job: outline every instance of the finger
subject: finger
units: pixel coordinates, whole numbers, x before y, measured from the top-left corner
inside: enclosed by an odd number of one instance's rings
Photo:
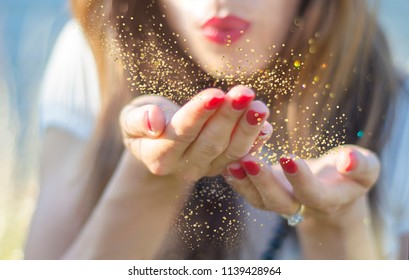
[[[125,137],[132,138],[140,138],[142,137],[155,138],[162,134],[164,130],[166,124],[166,120],[165,113],[156,105],[145,105],[141,106],[134,104],[130,104],[125,106],[120,115],[120,124],[124,133]]]
[[[358,148],[352,146],[348,146],[339,151],[336,158],[336,165],[338,172],[347,177],[361,184],[361,185],[369,188],[373,186],[378,178],[380,170],[380,163],[378,157],[372,152],[366,149]]]
[[[236,161],[240,159],[249,153],[261,130],[264,123],[268,116],[269,111],[266,105],[260,101],[255,101],[250,104],[248,109],[241,117],[238,124],[234,129],[234,130],[229,143],[225,151],[211,163],[212,167],[216,169],[222,168],[229,163]]]
[[[168,174],[178,168],[182,171],[185,166],[182,167],[174,163],[179,163],[187,148],[200,132],[204,124],[223,102],[225,94],[221,90],[215,89],[209,89],[203,91],[174,113],[167,125],[163,134],[154,142],[144,141],[142,146],[136,141],[132,141],[132,149],[140,148],[144,150],[139,154],[144,153],[150,154],[144,159],[147,165],[154,174]],[[186,161],[187,166],[191,163]]]
[[[263,146],[268,140],[271,136],[273,132],[273,128],[271,124],[269,122],[265,121],[262,128],[253,144],[249,153],[250,154],[252,154],[254,152],[258,152],[260,148],[264,147]]]
[[[234,88],[226,95],[225,102],[206,124],[194,143],[189,147],[185,154],[185,158],[192,159],[190,162],[195,162],[199,167],[208,168],[208,167],[212,161],[225,151],[230,141],[233,131],[242,115],[253,99],[255,95],[251,89],[243,86],[239,86]]]
[[[283,215],[290,215],[296,212],[299,208],[299,204],[291,194],[290,187],[284,176],[281,176],[276,172],[267,164],[260,162],[256,157],[248,155],[241,159],[240,163],[246,172],[247,176],[255,187],[260,195],[266,209],[276,212]]]
[[[254,186],[247,176],[245,171],[239,163],[235,162],[230,164],[226,168],[227,172],[225,172],[224,177],[231,187],[238,193],[242,196],[254,207],[260,209],[266,210],[264,204],[258,191]]]
[[[151,165],[159,166],[160,164],[162,170],[172,170],[172,165],[174,168],[176,162],[180,161],[186,151],[186,150],[197,137],[206,121],[214,114],[224,101],[225,95],[223,91],[216,89],[208,89],[203,91],[193,98],[173,115],[165,129],[160,144],[160,150],[156,153],[155,160],[155,164]],[[191,164],[187,159],[186,163]]]
[[[136,107],[141,107],[145,105],[151,105],[153,104],[158,106],[165,113],[166,119],[166,123],[168,123],[172,117],[180,108],[180,106],[172,101],[162,96],[156,95],[142,95],[135,98],[131,101],[131,104],[138,106]]]
[[[183,150],[194,141],[202,129],[204,125],[208,120],[224,102],[225,98],[224,92],[215,88],[211,88],[203,91],[193,98],[175,113],[170,122],[166,132],[169,138],[181,143],[185,143]]]
[[[329,162],[328,167],[323,168],[318,175],[314,174],[304,160],[300,159],[295,160],[290,158],[281,158],[280,161],[281,166],[287,179],[291,183],[294,193],[294,195],[299,202],[311,208],[325,212],[330,212],[342,206],[350,203],[355,200],[360,196],[362,196],[366,189],[356,182],[349,180],[345,180],[342,174],[341,174],[335,170],[334,163]]]
[[[282,157],[279,161],[282,168],[287,179],[293,187],[294,194],[299,201],[304,204],[310,206],[317,208],[320,208],[323,203],[325,197],[321,189],[317,178],[311,171],[305,162],[301,160],[297,160],[290,158],[286,158]]]

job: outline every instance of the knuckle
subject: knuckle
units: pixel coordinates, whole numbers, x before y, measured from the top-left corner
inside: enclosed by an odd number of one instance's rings
[[[186,143],[190,143],[194,141],[196,139],[197,135],[194,134],[188,130],[175,130],[175,139],[178,139],[178,141]]]
[[[225,154],[226,159],[229,161],[237,161],[247,155],[249,151],[247,150],[227,150]]]
[[[260,131],[261,126],[257,125],[251,125],[246,121],[241,120],[238,125],[238,129],[239,129],[242,131],[243,135],[250,136],[256,138],[256,137]]]
[[[198,143],[198,147],[200,152],[203,157],[208,158],[212,158],[222,154],[226,147],[225,146],[225,145],[218,143],[214,143],[206,141],[201,141]]]
[[[229,111],[225,110],[221,110],[221,115],[225,121],[229,123],[233,123],[237,122],[240,116],[240,112],[236,112],[232,110]]]
[[[131,115],[136,116],[134,115],[140,113],[133,110],[137,110],[135,108],[129,105],[122,109],[122,110],[120,114],[119,121],[123,134],[129,137],[138,130],[140,124],[139,123],[135,123],[135,119],[131,117]]]
[[[127,121],[129,113],[133,108],[134,107],[130,105],[126,105],[121,111],[119,117],[120,124],[122,127],[126,127],[127,125]]]

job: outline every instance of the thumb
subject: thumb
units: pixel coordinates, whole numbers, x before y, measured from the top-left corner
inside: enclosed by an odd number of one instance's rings
[[[134,104],[129,104],[122,109],[120,116],[120,123],[124,136],[130,138],[140,138],[142,137],[155,138],[161,135],[166,125],[166,116],[164,112],[161,108],[156,105],[151,104],[142,106]]]
[[[380,170],[380,163],[378,158],[376,154],[366,149],[354,146],[348,146],[340,150],[336,158],[336,165],[338,172],[344,176],[349,178],[367,187],[371,187],[375,183],[378,178]]]

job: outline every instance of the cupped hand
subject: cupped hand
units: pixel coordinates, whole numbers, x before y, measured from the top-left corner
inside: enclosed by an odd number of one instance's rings
[[[376,155],[370,151],[357,146],[348,145],[335,149],[316,159],[307,160],[288,158],[280,158],[280,164],[271,166],[255,157],[248,155],[244,157],[239,161],[229,165],[225,174],[230,184],[240,193],[255,207],[276,212],[282,215],[292,215],[297,211],[302,203],[305,207],[305,218],[325,223],[330,223],[337,226],[347,223],[355,216],[362,216],[366,210],[366,195],[378,178],[380,168],[380,164]]]
[[[129,151],[138,159],[143,162],[153,175],[165,175],[174,174],[186,181],[190,182],[205,176],[213,176],[221,173],[229,163],[236,161],[248,154],[258,140],[267,138],[271,135],[272,129],[271,125],[266,121],[269,111],[266,105],[259,101],[254,101],[255,93],[250,89],[243,86],[237,86],[226,94],[221,90],[213,88],[204,90],[181,107],[162,97],[148,97],[138,98],[124,108],[121,114],[120,122],[122,129],[124,142]]]

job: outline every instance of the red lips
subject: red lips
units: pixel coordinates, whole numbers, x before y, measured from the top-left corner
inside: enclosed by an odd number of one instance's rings
[[[247,21],[235,16],[229,16],[222,18],[214,17],[207,21],[202,27],[202,31],[204,36],[210,41],[214,43],[224,45],[233,43],[239,40],[245,33],[249,28],[251,24]]]

